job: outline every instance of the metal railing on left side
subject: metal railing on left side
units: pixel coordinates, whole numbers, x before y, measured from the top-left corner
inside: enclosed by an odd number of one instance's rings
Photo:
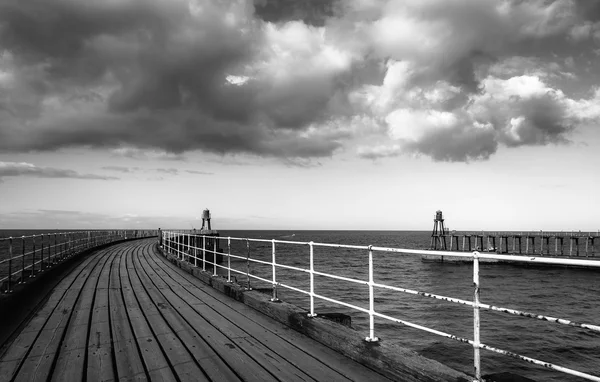
[[[258,280],[270,284],[272,288],[272,300],[277,301],[277,288],[286,288],[309,296],[309,317],[315,317],[315,298],[368,314],[369,318],[368,334],[364,341],[375,342],[379,340],[375,333],[375,317],[405,325],[420,330],[470,345],[473,349],[474,361],[474,381],[482,381],[480,348],[560,372],[580,377],[588,380],[600,382],[600,375],[593,375],[491,346],[481,342],[481,333],[480,310],[486,310],[560,324],[600,333],[600,325],[573,321],[504,307],[495,306],[481,302],[480,295],[480,259],[493,259],[513,262],[570,265],[600,269],[600,261],[592,260],[539,257],[529,257],[476,252],[469,253],[391,248],[386,247],[350,245],[274,240],[207,236],[199,235],[186,231],[162,231],[158,242],[166,252],[205,270],[207,265],[211,265],[215,276],[218,268],[226,270],[228,282],[232,282],[232,273],[243,275],[247,278],[247,289],[251,289],[250,279]],[[401,255],[433,255],[463,257],[470,256],[473,260],[473,301],[383,284],[374,280],[374,254],[383,252],[394,253]],[[374,295],[375,288],[385,289],[444,301],[473,308],[473,339],[465,338],[377,312]],[[360,279],[318,271],[314,267],[314,247],[363,250],[368,260],[368,280]],[[365,308],[327,296],[322,292],[316,293],[314,276],[318,276],[368,286],[369,308]],[[293,245],[308,248],[309,261],[308,268],[285,265],[277,262],[276,249],[277,244]],[[308,274],[310,282],[308,290],[303,289],[280,282],[277,278],[277,268]],[[271,243],[270,261],[250,258],[250,242]],[[250,272],[250,262],[270,266],[271,274],[254,274]],[[247,250],[244,255],[231,254],[231,241],[245,242]],[[246,271],[241,271],[231,267],[231,259],[246,261]],[[227,240],[227,252],[218,252],[219,242]],[[219,255],[227,258],[227,266],[218,264],[217,259]]]
[[[95,230],[93,231],[81,231],[48,233],[0,238],[0,293],[8,293],[12,292],[14,285],[23,283],[56,264],[61,262],[88,249],[113,242],[126,239],[157,236],[157,231],[153,230]]]

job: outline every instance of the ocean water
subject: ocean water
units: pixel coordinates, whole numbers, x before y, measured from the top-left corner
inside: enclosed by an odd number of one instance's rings
[[[480,264],[481,302],[596,325],[600,325],[600,272],[586,269],[537,268],[497,264]],[[600,333],[548,322],[481,310],[481,339],[485,344],[595,375],[600,375]],[[420,256],[374,252],[374,276],[375,282],[469,300],[473,300],[472,266],[467,264],[427,263],[421,261]],[[375,290],[375,310],[391,316],[469,339],[473,337],[473,311],[470,307],[424,297],[386,290]],[[430,232],[386,231],[220,231],[222,237],[228,236],[297,241],[381,246],[402,248],[425,249],[429,246]],[[469,374],[473,374],[473,349],[469,345],[381,319],[375,319],[375,335],[382,340],[396,343]],[[368,251],[314,247],[314,270],[364,280],[368,280]],[[581,379],[481,349],[482,374],[511,371],[539,381],[577,381]],[[315,276],[315,292],[368,309],[368,287],[357,284]],[[303,268],[309,268],[309,246],[276,244],[277,263]],[[233,240],[231,250],[234,255],[269,261],[272,256],[272,243],[250,243],[249,252],[246,242]],[[340,312],[352,315],[352,324],[364,338],[368,335],[368,315],[316,299],[316,312]],[[279,282],[305,290],[309,289],[309,274],[279,268],[276,275]],[[309,310],[309,299],[307,295],[281,288],[279,298]],[[268,279],[272,278],[271,267],[250,262],[250,272]],[[231,266],[245,274],[247,265],[246,259],[234,259]],[[0,232],[0,236],[19,236],[30,232]],[[269,287],[269,284],[251,280],[253,287]],[[227,239],[220,239],[220,247],[227,251]],[[239,281],[245,280],[245,275],[233,273]],[[4,256],[0,246],[0,259]]]
[[[596,325],[600,325],[600,271],[562,268],[539,268],[494,264],[480,264],[481,302]],[[600,333],[534,319],[481,310],[481,339],[485,344],[595,375],[600,375]],[[420,256],[374,252],[374,280],[379,283],[469,300],[473,298],[472,265],[422,262]],[[462,337],[473,339],[473,311],[470,307],[424,297],[386,290],[375,290],[375,310],[384,314]],[[322,231],[222,231],[220,235],[242,237],[424,249],[429,246],[430,232]],[[386,341],[394,342],[469,374],[473,375],[473,348],[469,345],[381,319],[375,319],[375,335]],[[368,281],[368,251],[314,247],[314,270]],[[577,381],[581,379],[481,349],[482,373],[511,371],[541,382]],[[368,288],[352,283],[315,276],[315,293],[330,297],[368,309]],[[277,262],[302,268],[309,268],[309,247],[305,246],[276,244]],[[322,301],[316,301],[316,312],[341,312],[352,315],[352,324],[365,338],[368,334],[368,315]],[[309,286],[309,275],[280,269],[276,271],[278,281],[307,290]],[[271,261],[271,243],[250,243],[250,257]],[[279,294],[280,298],[309,310],[309,298],[305,295],[283,289]],[[269,265],[251,264],[251,271],[270,280],[272,272]],[[246,243],[233,241],[232,254],[247,255]],[[231,265],[241,271],[246,272],[246,261],[236,260]],[[270,286],[252,281],[255,286],[266,287]],[[226,240],[222,240],[221,247],[226,248]],[[243,275],[238,275],[238,279],[245,279]]]

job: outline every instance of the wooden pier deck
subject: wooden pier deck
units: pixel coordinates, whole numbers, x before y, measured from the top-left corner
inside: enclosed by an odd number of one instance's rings
[[[150,380],[189,381],[390,381],[383,376],[233,299],[222,300],[226,297],[168,262],[155,251],[156,238],[117,244],[95,252],[87,257],[53,289],[46,301],[13,341],[0,354],[0,381]]]

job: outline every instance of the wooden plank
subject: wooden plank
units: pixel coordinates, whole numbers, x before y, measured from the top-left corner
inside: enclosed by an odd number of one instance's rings
[[[182,342],[168,324],[156,307],[149,294],[151,290],[146,291],[135,269],[135,253],[129,253],[127,259],[134,265],[133,269],[129,269],[129,277],[133,290],[138,298],[141,309],[145,315],[156,338],[164,349],[169,360],[178,377],[182,379],[187,378],[193,374],[197,380],[203,380],[208,381]]]
[[[111,342],[110,333],[108,303],[108,288],[97,289],[94,306],[92,313],[92,320],[89,335],[87,353],[88,351],[87,379],[90,380],[99,379],[104,381],[116,378],[113,372],[112,352],[113,350]],[[103,273],[99,279],[108,278],[108,274]]]
[[[196,287],[200,293],[194,297],[180,286],[176,286],[176,292],[187,301],[191,302],[194,298],[201,299],[204,303],[217,309],[224,316],[236,323],[240,320],[253,322],[260,328],[258,332],[250,331],[253,336],[258,338],[269,347],[276,348],[279,353],[291,358],[301,368],[314,376],[325,376],[335,372],[331,377],[336,380],[352,380],[389,381],[389,379],[365,367],[335,351],[305,336],[245,305],[227,297],[203,283],[203,282],[173,266],[160,255],[153,251],[145,257],[154,264],[153,269],[160,275],[168,277],[183,278]],[[280,343],[285,343],[292,345],[292,349],[284,350],[280,348]],[[220,302],[223,298],[227,298],[227,304],[216,305],[212,302]],[[295,354],[294,348],[300,351],[295,355],[290,355],[290,352]]]
[[[52,381],[81,380],[83,377],[89,319],[91,314],[95,290],[98,278],[102,269],[102,266],[96,266],[90,273],[89,277],[81,291],[81,295],[77,302],[59,354],[55,371],[52,376]],[[100,259],[103,256],[99,254]]]
[[[176,298],[169,289],[161,289],[153,288],[148,290],[149,294],[153,299],[161,307],[160,313],[179,337],[193,357],[211,380],[220,380],[233,381],[240,380],[228,364],[223,361],[215,352],[193,329],[183,318],[178,312],[177,308],[170,304],[169,297]],[[150,281],[145,278],[144,282]]]
[[[292,345],[284,341],[255,324],[247,320],[242,316],[236,315],[242,323],[241,325],[232,322],[232,318],[219,314],[214,307],[209,305],[204,305],[199,307],[193,306],[193,310],[228,338],[231,347],[235,342],[247,355],[256,360],[261,360],[261,365],[282,380],[291,381],[304,381],[314,379],[302,370],[310,371],[314,377],[339,380],[344,379],[341,375],[307,354],[300,352]],[[190,307],[187,302],[199,299],[187,290],[179,286],[174,281],[170,280],[177,293],[170,292],[170,300],[178,312],[188,312]],[[160,288],[168,284],[155,272],[149,264],[145,262],[149,277]],[[221,301],[212,300],[211,304],[224,305]],[[266,341],[271,347],[264,346],[265,337],[269,337],[270,341]]]
[[[31,350],[17,376],[16,381],[26,381],[41,378],[45,379],[50,373],[52,365],[59,352],[59,347],[68,322],[77,300],[85,283],[91,274],[92,268],[86,272],[82,272],[81,277],[77,277],[66,292],[64,297],[49,318]],[[103,266],[104,262],[101,261],[93,263],[94,267]]]
[[[110,315],[112,326],[117,373],[119,379],[132,380],[145,380],[147,379],[142,360],[137,347],[136,341],[130,326],[124,301],[121,294],[121,287],[120,270],[124,263],[123,259],[125,251],[122,251],[119,255],[118,263],[115,266],[111,274],[109,285]]]
[[[133,329],[133,335],[140,349],[142,359],[147,369],[151,379],[165,380],[169,380],[173,379],[173,374],[170,367],[155,338],[143,314],[135,297],[128,275],[129,269],[133,265],[127,259],[129,252],[122,254],[122,256],[126,256],[119,267],[124,306],[125,304],[127,315]]]
[[[0,370],[16,370],[20,361],[19,359],[14,359],[16,360],[8,360],[4,361],[4,360],[0,361]],[[0,382],[6,382],[10,381],[12,377],[12,373],[11,373],[5,372],[7,373],[0,373]]]
[[[248,380],[263,381],[277,381],[261,364],[257,362],[240,348],[232,344],[230,339],[214,327],[214,325],[205,319],[187,304],[183,303],[180,297],[174,294],[171,296],[174,300],[169,302],[176,312],[186,319],[191,328],[196,328],[195,332],[239,375]],[[151,282],[148,275],[142,274],[142,278],[147,282]],[[192,329],[187,333],[192,333]]]

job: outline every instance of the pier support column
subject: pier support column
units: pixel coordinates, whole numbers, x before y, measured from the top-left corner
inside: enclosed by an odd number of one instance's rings
[[[500,236],[498,253],[507,253],[508,251],[508,237],[506,236]]]
[[[453,250],[459,251],[459,241],[458,243],[459,238],[458,235],[450,235],[450,251],[455,251]],[[455,246],[456,248],[456,249],[454,248]]]
[[[532,251],[531,254],[535,254],[535,236],[531,236],[530,235],[526,236],[526,254],[529,254],[529,242],[531,239],[531,247]]]
[[[550,253],[550,237],[548,236],[542,236],[541,253],[541,254],[545,254],[549,255]],[[546,250],[544,253],[544,248],[546,248]]]
[[[476,250],[482,251],[484,247],[483,246],[483,235],[476,235]]]

